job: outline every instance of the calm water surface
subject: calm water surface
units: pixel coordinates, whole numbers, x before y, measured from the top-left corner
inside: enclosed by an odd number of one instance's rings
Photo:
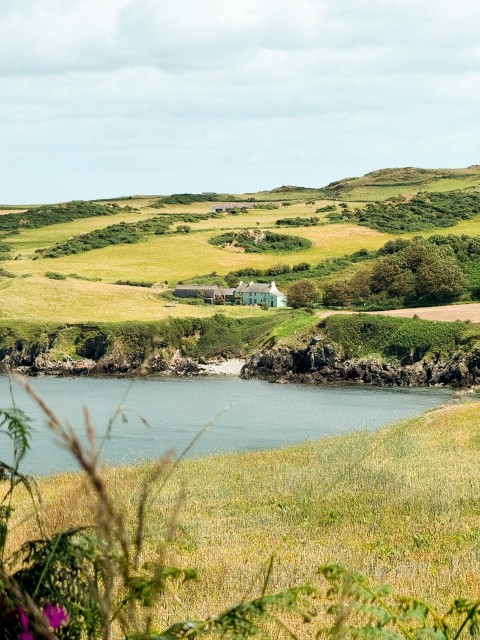
[[[179,452],[188,445],[204,424],[221,412],[214,424],[195,445],[189,455],[279,447],[328,435],[363,429],[374,430],[395,421],[417,415],[444,402],[452,395],[451,391],[440,389],[382,389],[359,386],[322,387],[272,384],[261,381],[244,381],[234,377],[151,379],[130,380],[110,378],[65,378],[43,377],[28,380],[62,419],[68,419],[78,432],[83,434],[83,406],[87,407],[99,433],[104,433],[106,424],[120,406],[120,414],[116,420],[111,438],[104,447],[104,458],[113,464],[124,464],[157,458],[170,448]],[[24,472],[35,474],[49,474],[78,468],[67,452],[57,445],[45,424],[40,410],[25,393],[17,381],[12,383],[16,405],[34,419],[35,431],[32,450],[28,454],[23,465]],[[12,405],[8,378],[0,375],[0,407],[6,408]],[[6,459],[10,441],[4,438],[0,440],[0,459]]]

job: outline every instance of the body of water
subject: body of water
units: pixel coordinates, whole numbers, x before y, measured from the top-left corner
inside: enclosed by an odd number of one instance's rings
[[[84,434],[83,407],[87,407],[94,425],[100,435],[104,433],[109,420],[118,411],[111,437],[103,449],[104,459],[113,464],[130,464],[160,457],[168,450],[182,451],[208,421],[217,416],[215,422],[194,445],[189,455],[274,448],[330,435],[363,429],[377,429],[393,422],[415,416],[446,401],[453,393],[447,389],[389,389],[361,386],[320,387],[303,385],[283,385],[254,380],[246,381],[233,377],[144,379],[39,377],[28,379],[30,383],[62,420],[68,420],[79,434]],[[54,435],[47,429],[42,412],[17,381],[13,380],[12,387],[15,404],[33,418],[35,429],[32,446],[22,466],[24,472],[45,475],[78,468],[69,453],[56,444]],[[0,379],[0,409],[12,407],[9,378],[3,375]],[[9,460],[10,441],[4,435],[0,440],[0,459]]]

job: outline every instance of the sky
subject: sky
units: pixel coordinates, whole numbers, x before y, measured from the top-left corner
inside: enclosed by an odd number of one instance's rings
[[[0,0],[0,203],[39,203],[133,195],[212,191],[241,193],[273,188],[285,184],[319,187],[338,179],[386,167],[463,167],[480,163],[480,2],[474,0],[183,0]]]

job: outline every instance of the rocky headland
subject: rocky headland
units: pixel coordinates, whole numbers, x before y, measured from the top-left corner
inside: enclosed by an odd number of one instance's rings
[[[433,360],[426,358],[410,363],[387,362],[371,358],[352,358],[330,343],[314,339],[305,347],[290,348],[283,346],[275,347],[255,353],[247,361],[241,372],[241,377],[245,379],[255,378],[278,382],[295,382],[319,384],[344,382],[372,384],[378,386],[394,386],[401,387],[442,385],[456,387],[468,387],[480,383],[480,349],[476,349],[470,353],[456,352],[446,359],[437,358]]]

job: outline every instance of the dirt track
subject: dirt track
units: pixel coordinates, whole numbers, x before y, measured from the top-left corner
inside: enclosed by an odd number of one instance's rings
[[[480,303],[474,303],[472,304],[448,305],[444,306],[428,307],[408,309],[401,309],[379,312],[375,312],[376,314],[401,317],[412,317],[415,315],[422,319],[446,321],[464,320],[480,323]],[[321,318],[337,313],[350,313],[352,312],[334,311],[323,311],[318,314]]]

